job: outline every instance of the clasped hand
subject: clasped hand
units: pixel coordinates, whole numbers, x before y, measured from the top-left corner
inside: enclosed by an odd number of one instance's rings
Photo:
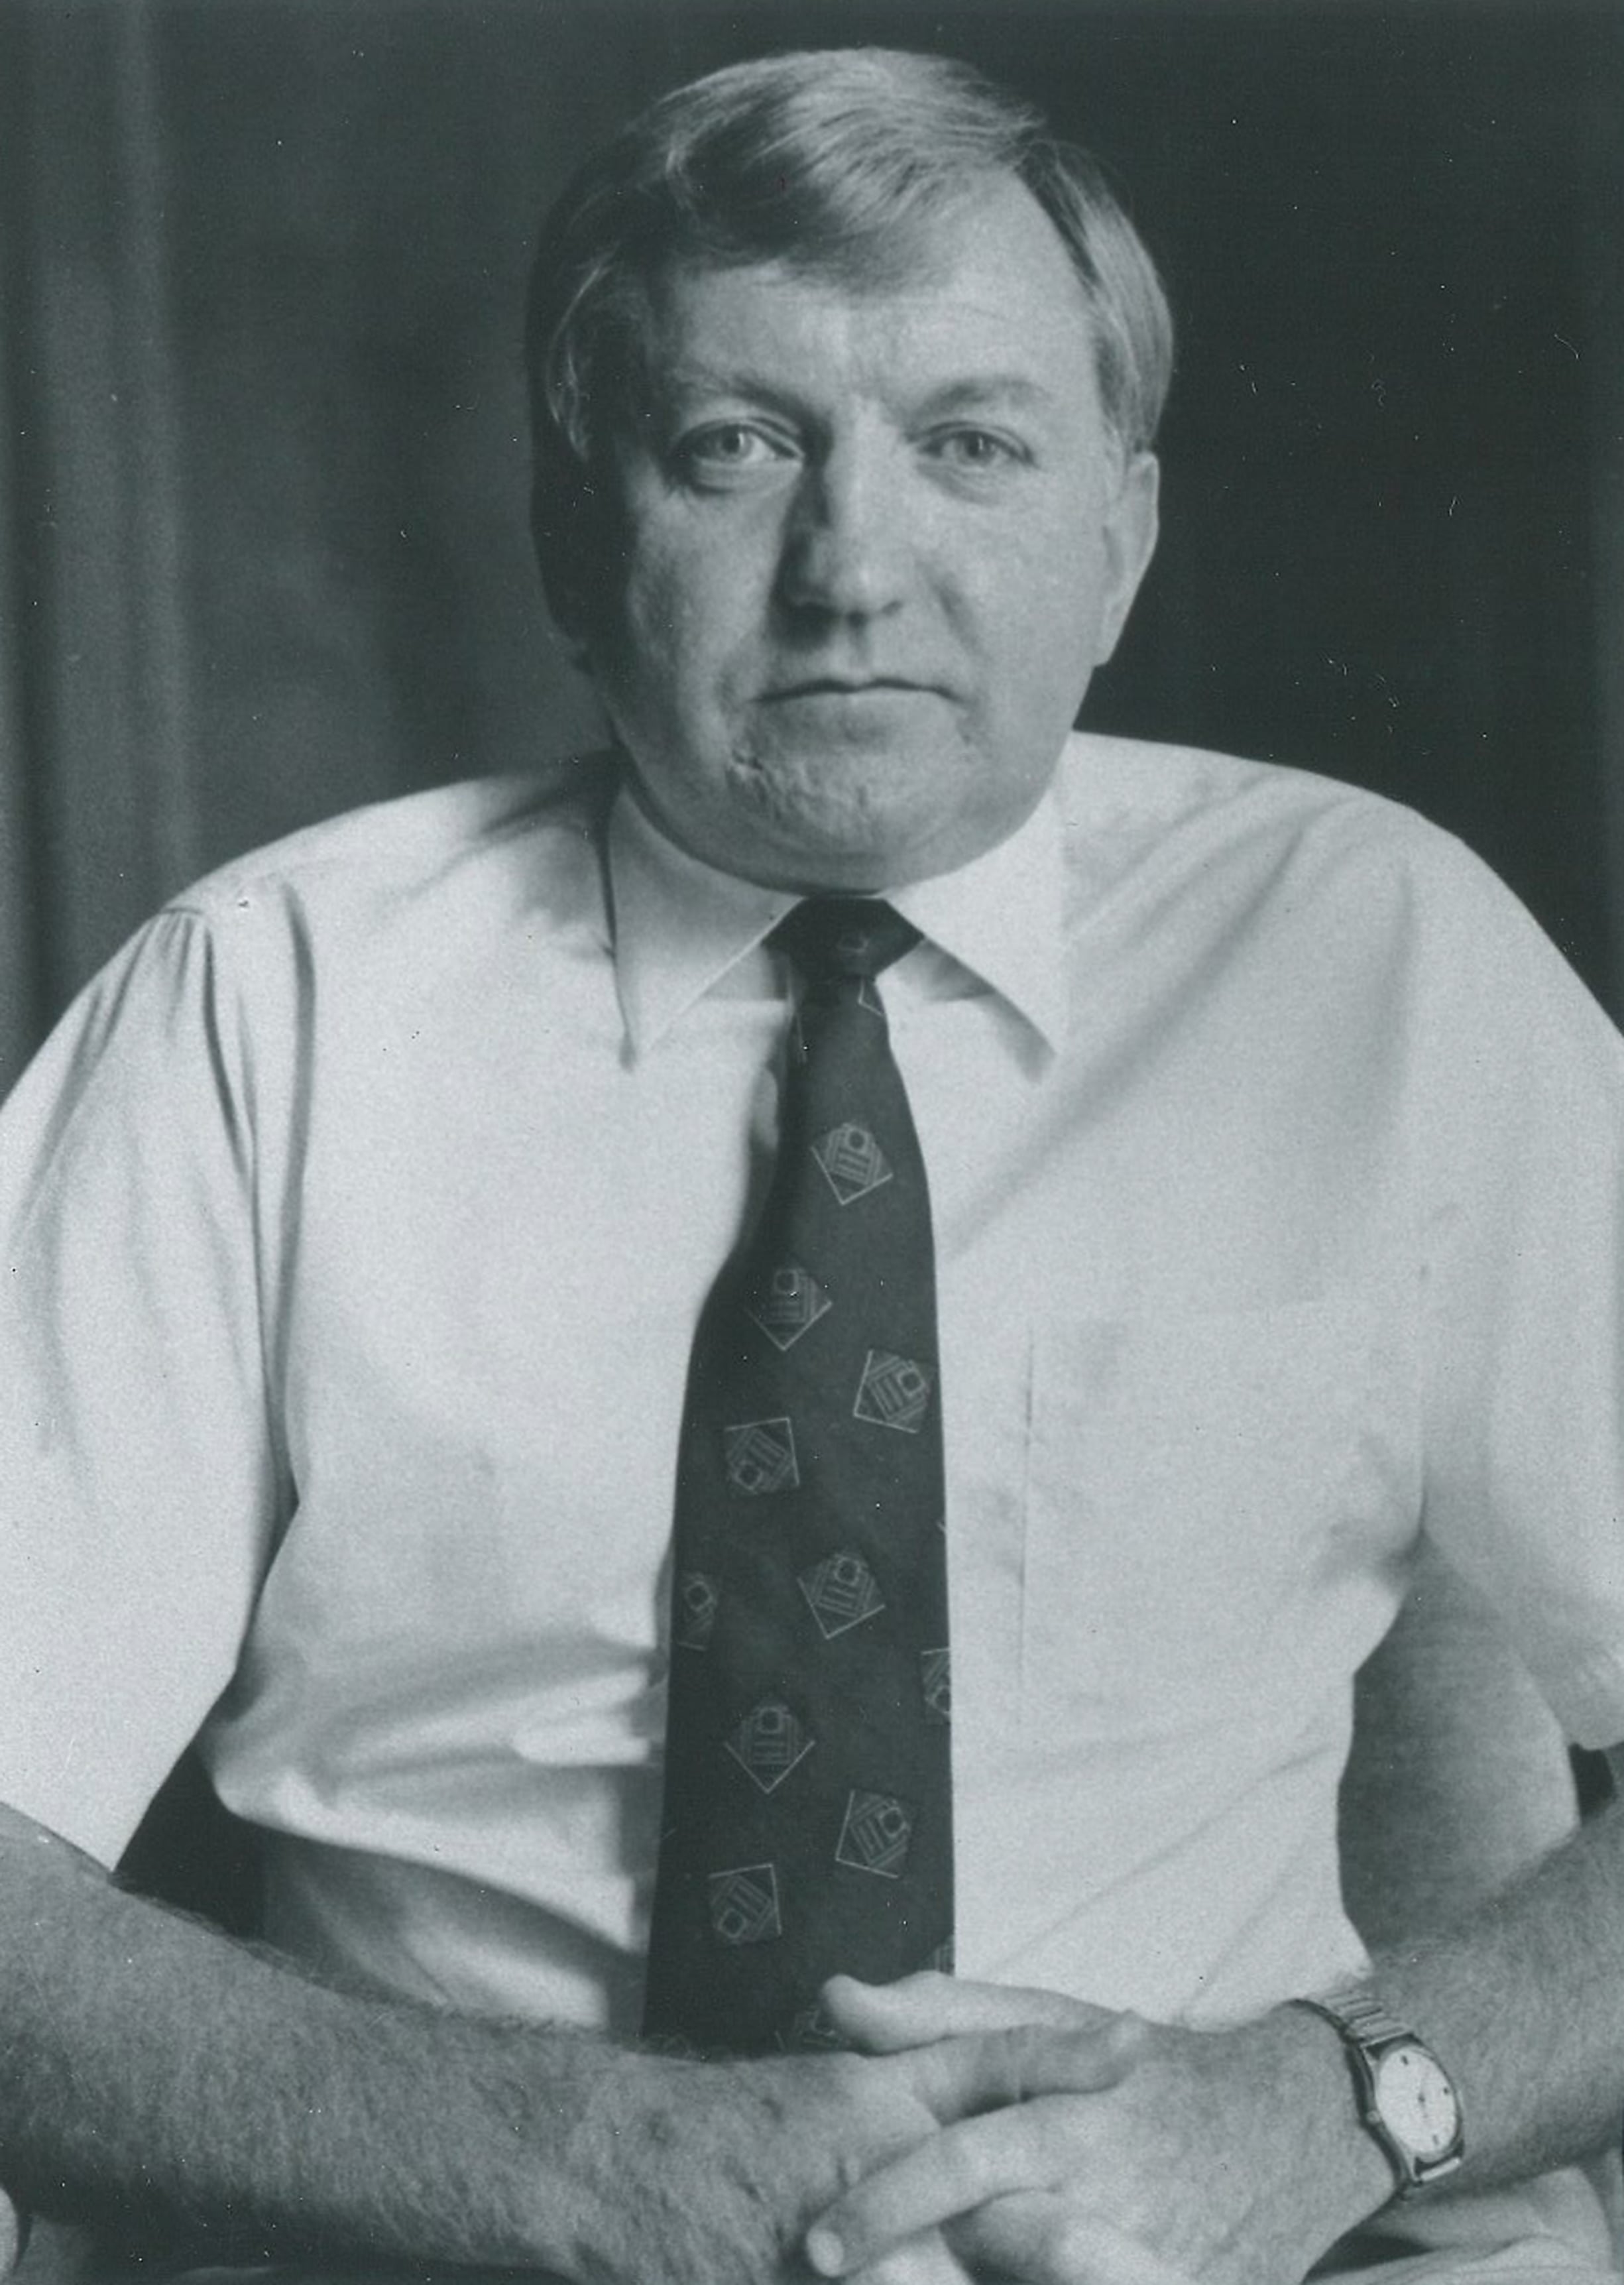
[[[1001,2285],[1296,2285],[1331,2237],[1280,2145],[1280,2108],[1260,2025],[1229,2033],[1192,2033],[1063,1997],[922,1975],[882,1989],[836,1978],[825,2000],[843,2036],[862,2053],[919,2060],[918,2089],[940,2130],[883,2163],[830,2204],[807,2234],[805,2256],[818,2273],[866,2285],[935,2285],[944,2277],[1000,2281]]]

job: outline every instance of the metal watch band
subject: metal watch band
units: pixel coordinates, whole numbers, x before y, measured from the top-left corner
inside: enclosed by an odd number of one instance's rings
[[[1314,1997],[1302,1996],[1291,2002],[1319,2015],[1338,2032],[1354,2072],[1362,2122],[1386,2155],[1397,2178],[1395,2195],[1400,2201],[1412,2196],[1432,2182],[1454,2171],[1461,2163],[1463,2141],[1458,2124],[1458,2098],[1447,2072],[1418,2034],[1393,2015],[1366,1987],[1350,1987]],[[1377,2059],[1395,2044],[1414,2046],[1428,2057],[1448,2084],[1455,2103],[1457,2124],[1454,2147],[1447,2154],[1426,2159],[1398,2138],[1376,2105]]]
[[[1351,2030],[1360,2040],[1375,2046],[1394,2039],[1416,2039],[1418,2036],[1397,2018],[1365,1987],[1351,1986],[1314,1997],[1304,1997],[1298,2003],[1314,2010],[1341,2031]]]

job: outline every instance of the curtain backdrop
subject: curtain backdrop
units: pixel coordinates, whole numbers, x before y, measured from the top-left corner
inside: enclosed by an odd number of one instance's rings
[[[1392,791],[1465,834],[1517,885],[1604,996],[1624,1006],[1617,908],[1624,879],[1624,391],[1617,216],[1624,211],[1624,13],[1612,4],[1162,4],[1162,0],[712,5],[568,0],[0,0],[0,1085],[68,993],[155,903],[205,867],[324,813],[456,775],[512,766],[592,734],[592,709],[544,625],[525,535],[526,441],[515,340],[536,215],[586,144],[659,86],[758,47],[859,39],[938,46],[981,62],[1040,98],[1112,164],[1169,277],[1184,332],[1166,439],[1166,540],[1123,654],[1090,703],[1101,724],[1272,755]]]

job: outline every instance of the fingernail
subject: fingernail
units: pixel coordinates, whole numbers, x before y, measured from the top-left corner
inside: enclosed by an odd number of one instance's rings
[[[838,2235],[826,2226],[820,2224],[814,2226],[808,2234],[805,2244],[807,2258],[812,2267],[824,2275],[833,2276],[840,2274],[844,2259],[844,2248]]]

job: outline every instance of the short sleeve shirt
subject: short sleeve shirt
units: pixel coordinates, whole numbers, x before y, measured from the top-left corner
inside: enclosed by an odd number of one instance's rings
[[[660,1795],[673,1460],[689,1336],[710,1281],[751,1217],[771,1161],[789,980],[765,939],[787,903],[671,850],[594,763],[422,795],[318,828],[219,873],[161,915],[83,995],[0,1123],[0,1609],[9,1682],[0,1710],[0,1794],[111,1860],[179,1748],[197,1732],[224,1800],[267,1831],[272,1935],[298,1951],[406,1992],[628,2029],[635,2025]],[[962,1969],[1205,2023],[1233,2020],[1358,1965],[1337,1881],[1335,1811],[1354,1671],[1388,1624],[1424,1534],[1495,1601],[1572,1735],[1599,1745],[1624,1734],[1620,1264],[1624,1064],[1613,1031],[1518,905],[1461,846],[1393,805],[1322,779],[1185,750],[1075,737],[1050,794],[1018,835],[963,872],[895,893],[925,938],[882,986],[929,1166],[938,1238]]]

